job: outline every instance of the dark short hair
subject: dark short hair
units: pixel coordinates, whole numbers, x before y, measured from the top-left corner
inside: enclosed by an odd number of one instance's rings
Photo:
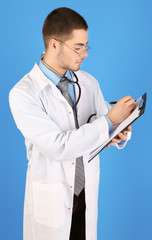
[[[68,39],[73,30],[78,29],[83,29],[87,30],[88,28],[88,26],[84,18],[79,14],[70,8],[62,7],[63,8],[58,8],[49,13],[44,22],[42,30],[43,37],[45,48],[46,49],[47,49],[49,42],[51,38],[59,38],[59,39],[64,41]]]

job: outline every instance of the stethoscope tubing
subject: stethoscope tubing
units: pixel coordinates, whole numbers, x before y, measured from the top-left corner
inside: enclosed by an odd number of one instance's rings
[[[64,78],[62,81],[66,81],[66,80],[71,83],[76,84],[79,90],[79,94],[75,104],[74,104],[73,108],[74,110],[79,102],[81,95],[81,88],[79,83],[78,82],[78,78],[76,74],[72,71],[73,74],[76,80],[77,81],[75,81],[68,79],[65,75]]]

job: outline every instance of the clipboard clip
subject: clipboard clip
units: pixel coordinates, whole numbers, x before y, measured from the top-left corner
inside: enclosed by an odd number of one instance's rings
[[[139,107],[140,113],[139,114],[140,116],[144,113],[146,104],[147,97],[147,93],[145,93],[141,98],[140,102],[139,103]]]

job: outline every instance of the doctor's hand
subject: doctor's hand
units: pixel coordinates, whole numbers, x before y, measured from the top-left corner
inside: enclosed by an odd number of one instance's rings
[[[117,101],[117,102],[110,110],[107,115],[111,121],[113,125],[113,126],[122,122],[129,116],[135,107],[134,103],[135,101],[131,96],[127,95],[128,96],[125,96]]]
[[[127,132],[133,131],[132,130],[131,124],[130,126],[129,126],[123,131],[118,134],[118,138],[113,138],[112,141],[107,145],[108,149],[112,143],[119,143],[123,140],[126,141],[127,139]]]

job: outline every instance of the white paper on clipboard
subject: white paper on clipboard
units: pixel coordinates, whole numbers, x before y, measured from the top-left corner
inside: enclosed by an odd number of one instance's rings
[[[93,151],[90,154],[89,162],[98,154],[110,143],[113,138],[117,137],[118,133],[122,132],[125,128],[126,128],[132,123],[140,117],[144,112],[146,104],[146,98],[147,94],[146,93],[138,99],[135,103],[135,108],[131,114],[121,123],[116,126],[115,126],[113,131],[110,135],[108,140],[104,142],[105,143],[101,145]]]

